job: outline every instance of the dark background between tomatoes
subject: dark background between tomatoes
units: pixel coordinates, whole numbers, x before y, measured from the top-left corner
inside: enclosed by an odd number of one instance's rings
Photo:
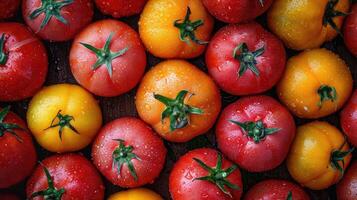
[[[214,132],[215,126],[207,134],[198,137],[187,143],[181,144],[172,143],[164,141],[168,150],[168,155],[166,161],[165,168],[153,184],[144,186],[152,189],[160,194],[166,199],[170,199],[170,195],[168,189],[168,178],[173,165],[177,159],[188,151],[196,148],[205,147],[210,147],[217,148]],[[49,69],[45,85],[51,85],[59,83],[70,83],[77,84],[70,70],[68,57],[72,41],[64,42],[53,42],[43,41],[47,49],[49,60]],[[99,102],[103,115],[103,124],[107,123],[115,119],[126,116],[138,116],[136,110],[134,101],[136,92],[136,88],[129,92],[120,96],[112,98],[96,97]],[[276,178],[285,179],[293,181],[289,174],[285,162],[275,169],[264,173],[251,173],[241,169],[243,177],[244,192],[251,188],[254,184],[260,181],[271,178]],[[343,39],[339,36],[334,40],[323,45],[323,47],[331,50],[339,55],[345,60],[353,75],[354,83],[354,88],[356,88],[357,72],[357,59],[347,49],[344,45]],[[316,191],[305,189],[313,199],[336,199],[335,185],[326,190]],[[26,119],[26,113],[30,99],[11,103],[0,103],[1,107],[11,104],[12,110],[24,119]],[[26,180],[6,190],[16,193],[25,199],[25,192]],[[102,177],[106,187],[106,197],[123,189],[112,184],[103,177]],[[138,25],[139,15],[127,18],[122,18],[119,20],[128,24],[136,30],[138,30]],[[221,91],[222,96],[223,108],[236,100],[240,97],[230,95]],[[162,60],[147,53],[147,71]],[[340,128],[339,121],[339,112],[335,114],[319,120],[327,121]],[[53,154],[45,150],[35,143],[38,155],[38,159],[41,160]],[[202,70],[207,72],[203,56],[189,61],[197,66]],[[102,14],[95,8],[94,21],[111,18]],[[91,144],[86,148],[79,152],[91,160]],[[5,21],[14,21],[24,23],[20,10],[17,14],[14,18]],[[261,16],[256,20],[266,28],[266,16]],[[275,88],[263,94],[277,98]],[[298,126],[310,121],[301,119],[295,117],[295,121]],[[214,33],[225,24],[216,20]],[[290,57],[298,53],[298,52],[286,49],[287,53]],[[354,161],[357,157],[357,152],[355,151],[353,157]]]

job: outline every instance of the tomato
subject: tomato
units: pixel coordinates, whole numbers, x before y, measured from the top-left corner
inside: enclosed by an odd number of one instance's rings
[[[350,51],[350,52],[354,54],[354,56],[357,56],[357,4],[352,5],[352,9],[351,14],[349,14],[345,21],[344,30],[344,38],[343,36],[346,45]]]
[[[11,106],[9,106],[0,110],[0,147],[1,151],[0,156],[0,188],[6,188],[18,183],[24,179],[29,176],[36,164],[37,155],[35,150],[30,133],[27,130],[25,122],[15,114],[9,111]]]
[[[171,196],[173,200],[221,200],[240,199],[243,189],[240,171],[239,171],[238,167],[228,160],[223,157],[219,152],[213,149],[205,148],[200,149],[196,149],[185,154],[176,162],[171,172],[169,179],[169,188]]]
[[[220,111],[221,105],[221,100],[219,91],[212,79],[193,65],[183,60],[169,60],[160,63],[147,72],[142,81],[138,89],[136,96],[136,107],[140,118],[153,127],[157,133],[167,140],[175,142],[186,142],[197,136],[205,133],[212,127]]]
[[[277,86],[277,92],[280,99],[295,115],[301,118],[320,118],[331,114],[339,110],[348,99],[352,91],[352,75],[344,61],[332,52],[325,49],[316,49],[305,51],[293,57],[288,60],[286,70],[280,82]]]
[[[351,98],[350,100],[343,110],[342,109],[340,120],[341,126],[344,132],[347,136],[350,142],[355,146],[357,146],[357,88],[353,93]]]
[[[4,22],[0,24],[0,101],[15,101],[24,99],[32,96],[40,89],[44,82],[48,69],[48,61],[46,49],[40,41],[24,26],[18,23],[8,23]]]
[[[269,180],[265,180],[258,183],[251,188],[250,189],[246,194],[244,199],[247,200],[278,200],[276,199],[283,200],[307,200],[311,199],[309,197],[302,188],[288,181],[284,180],[275,179],[271,179]]]
[[[214,20],[207,12],[202,4],[201,0],[149,0],[142,13],[139,22],[139,33],[144,44],[150,53],[157,57],[164,58],[192,58],[197,57],[202,54],[213,29]]]
[[[349,0],[311,0],[307,1],[295,0],[275,0],[271,8],[268,13],[268,26],[277,36],[281,38],[287,47],[297,50],[309,49],[318,47],[326,41],[329,41],[335,38],[340,31],[344,17],[349,10],[350,5]]]
[[[142,10],[147,1],[148,0],[95,0],[96,5],[101,12],[105,14],[108,14],[115,18],[125,17],[134,15],[139,14]]]
[[[26,190],[27,198],[35,200],[46,199],[54,199],[69,200],[71,199],[100,200],[104,199],[104,186],[100,176],[93,165],[84,157],[78,154],[57,154],[47,158],[40,163],[37,167],[27,183]]]
[[[76,151],[84,148],[90,143],[97,133],[102,123],[101,111],[98,104],[91,94],[82,88],[76,85],[66,84],[59,84],[47,87],[46,87],[36,94],[31,101],[27,113],[27,120],[29,128],[40,145],[48,151],[61,153],[63,152]]]
[[[152,129],[139,119],[130,117],[125,117],[112,121],[103,127],[94,142],[92,149],[92,156],[95,165],[104,176],[112,183],[121,187],[130,188],[141,186],[153,182],[156,177],[158,177],[165,164],[166,149],[160,137],[155,134]]]
[[[228,23],[239,23],[252,20],[257,17],[264,13],[272,4],[273,0],[238,0],[240,1],[234,0],[203,0],[202,2],[211,14],[219,20]]]
[[[73,43],[70,53],[70,64],[72,72],[77,81],[84,87],[93,93],[100,96],[117,96],[131,90],[140,80],[144,72],[146,64],[146,55],[145,50],[141,42],[138,34],[129,26],[122,22],[114,20],[101,20],[90,25],[77,35]]]
[[[342,180],[337,184],[337,188],[336,192],[337,194],[338,200],[353,200],[357,199],[357,161],[354,161],[349,168],[347,172],[344,176]]]
[[[82,29],[91,22],[93,15],[93,5],[91,0],[24,0],[22,4],[22,11],[23,17],[27,25],[39,36],[43,39],[47,40],[56,41],[66,41],[71,39]]]
[[[14,16],[20,5],[20,0],[0,0],[0,6],[1,4],[0,11],[0,19],[4,19],[9,18]]]
[[[254,96],[242,98],[225,108],[222,113],[218,121],[216,128],[216,137],[219,148],[228,158],[236,163],[241,167],[252,172],[260,172],[270,170],[276,167],[282,163],[288,154],[289,148],[295,136],[295,126],[294,119],[285,107],[271,97],[265,96]]]
[[[163,198],[159,195],[152,191],[148,189],[142,188],[134,188],[136,189],[131,189],[126,191],[122,191],[114,194],[110,196],[108,200],[163,200]]]
[[[17,196],[13,194],[9,193],[0,193],[0,199],[3,200],[19,200],[21,199]]]
[[[338,129],[326,122],[315,121],[298,127],[295,139],[291,147],[291,149],[287,159],[287,166],[291,176],[302,185],[314,190],[318,190],[325,189],[338,182],[342,176],[344,171],[347,167],[352,157],[350,153],[354,149],[349,149],[349,145],[347,144],[343,135]]]
[[[230,25],[223,28],[214,36],[208,47],[206,55],[206,63],[210,74],[224,91],[236,95],[243,95],[259,93],[263,92],[273,87],[278,81],[284,72],[286,59],[285,49],[281,41],[258,24],[254,22],[238,25]]]

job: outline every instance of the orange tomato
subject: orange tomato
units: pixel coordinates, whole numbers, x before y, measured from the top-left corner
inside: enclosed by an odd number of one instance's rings
[[[132,189],[124,191],[118,192],[112,195],[107,199],[109,200],[163,200],[163,198],[161,196],[154,192],[148,189],[144,188],[135,188],[137,189]]]

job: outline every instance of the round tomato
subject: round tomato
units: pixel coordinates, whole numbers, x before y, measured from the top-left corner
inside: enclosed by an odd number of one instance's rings
[[[295,126],[294,119],[285,107],[271,97],[265,96],[255,96],[242,98],[224,109],[217,124],[216,131],[216,137],[219,148],[228,158],[236,163],[241,167],[252,172],[260,172],[270,170],[276,167],[282,163],[288,154],[289,148],[295,136]]]
[[[357,161],[354,161],[349,168],[347,172],[344,176],[342,180],[338,183],[336,192],[337,194],[338,200],[356,200],[357,198]]]
[[[297,0],[275,0],[271,8],[268,13],[268,23],[269,27],[277,36],[281,38],[288,47],[297,50],[309,49],[318,47],[326,41],[329,41],[335,38],[340,31],[344,17],[349,10],[350,5],[349,0],[311,0],[307,1]]]
[[[261,93],[273,87],[281,77],[285,68],[286,56],[284,47],[280,40],[270,33],[257,23],[252,22],[247,24],[235,25],[230,25],[223,28],[214,36],[208,47],[206,55],[206,63],[210,74],[224,91],[236,95],[243,95]]]
[[[138,34],[129,26],[122,22],[114,20],[101,20],[90,25],[77,35],[73,43],[70,53],[70,64],[72,72],[77,81],[84,87],[93,93],[100,96],[116,96],[124,93],[132,89],[140,80],[145,71],[146,61],[146,55],[145,50],[141,42]]]
[[[11,106],[5,107],[7,108],[0,109],[0,147],[1,151],[0,156],[0,188],[6,188],[20,182],[28,176],[29,176],[35,166],[37,158],[35,148],[32,141],[31,135],[27,131],[26,125],[24,121],[12,112],[9,112]]]
[[[171,196],[173,200],[221,200],[240,199],[243,191],[243,187],[240,172],[237,166],[225,158],[216,150],[207,148],[202,148],[191,151],[182,156],[177,162],[171,172],[169,180],[169,188]]]
[[[0,19],[4,19],[9,18],[14,16],[20,5],[21,0],[0,0],[0,6],[1,4],[0,11]]]
[[[302,185],[314,190],[318,190],[325,189],[336,183],[340,180],[352,157],[350,153],[354,149],[349,149],[349,145],[347,144],[343,135],[338,129],[326,122],[321,122],[315,121],[298,127],[295,139],[291,147],[291,149],[287,159],[287,166],[290,173],[293,178]]]
[[[148,189],[142,188],[135,188],[137,189],[132,189],[124,191],[119,192],[112,195],[107,199],[109,200],[163,200],[163,198],[159,195],[152,191]]]
[[[299,200],[307,200],[311,199],[309,197],[302,188],[288,181],[284,180],[271,179],[269,180],[261,181],[255,185],[249,190],[245,196],[244,200]]]
[[[199,135],[203,134],[212,127],[220,111],[221,105],[221,100],[219,91],[212,79],[193,65],[185,61],[179,60],[171,60],[162,62],[151,69],[144,77],[138,89],[136,96],[136,107],[139,115],[142,119],[153,127],[159,135],[170,141],[177,142],[186,142]]]
[[[0,101],[15,101],[24,99],[33,96],[41,87],[44,83],[48,68],[48,61],[46,49],[40,41],[24,26],[18,23],[4,23],[0,23]]]
[[[91,0],[23,0],[22,7],[22,11],[23,17],[27,25],[38,35],[43,39],[47,40],[56,41],[66,41],[71,39],[84,27],[91,22],[93,15],[93,6]]]
[[[93,165],[84,157],[78,154],[58,154],[47,158],[40,163],[35,170],[27,183],[26,190],[27,198],[35,200],[46,199],[53,199],[70,200],[74,199],[97,200],[104,200],[104,186],[100,176]]]
[[[95,165],[104,176],[112,183],[121,187],[130,188],[141,186],[153,182],[156,177],[158,177],[165,164],[166,149],[161,138],[156,135],[148,125],[138,119],[130,117],[126,117],[115,120],[109,123],[103,127],[94,142],[92,149],[92,156]]]
[[[20,198],[14,194],[10,193],[0,193],[0,199],[3,200],[20,200]]]
[[[141,15],[139,23],[139,30],[141,38],[148,51],[157,57],[164,58],[193,58],[202,54],[212,31],[214,20],[207,12],[202,4],[201,0],[149,0],[144,9]]]
[[[350,52],[354,54],[354,56],[357,56],[357,4],[352,5],[352,9],[351,14],[349,14],[345,21],[344,30],[344,38],[343,36],[346,46],[349,48]]]
[[[352,95],[352,96],[349,102],[342,111],[341,114],[340,122],[343,130],[347,136],[350,142],[355,146],[357,146],[357,88]]]
[[[87,146],[92,140],[101,126],[102,120],[101,111],[98,104],[91,94],[82,88],[76,85],[64,84],[58,84],[52,86],[46,87],[36,94],[30,102],[27,114],[27,120],[29,128],[40,145],[47,150],[60,153],[79,150]]]
[[[204,5],[213,16],[222,21],[228,23],[239,23],[247,21],[252,20],[265,12],[272,4],[273,0],[216,0],[202,0]]]
[[[137,14],[139,14],[142,10],[147,1],[148,0],[95,0],[95,2],[98,8],[102,13],[111,15],[115,18],[125,17],[130,16]]]
[[[287,67],[281,80],[277,87],[278,96],[283,103],[297,116],[301,118],[320,118],[331,114],[339,110],[348,99],[352,91],[352,75],[344,61],[332,52],[325,49],[314,49],[305,51],[289,59],[287,63]]]

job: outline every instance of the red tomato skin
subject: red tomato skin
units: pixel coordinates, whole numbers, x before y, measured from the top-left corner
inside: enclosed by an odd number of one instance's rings
[[[261,172],[273,169],[281,164],[287,156],[290,146],[294,138],[296,126],[292,115],[279,102],[268,96],[253,96],[251,97],[244,97],[226,107],[222,113],[216,127],[216,136],[219,148],[229,159],[236,163],[241,167],[251,172]],[[247,136],[245,132],[237,125],[229,121],[230,120],[241,122],[254,121],[262,120],[265,127],[272,128],[279,128],[280,130],[271,135],[269,135],[258,143],[255,143],[253,139]]]
[[[201,167],[193,158],[197,158],[204,162],[207,165],[211,167],[215,167],[217,162],[218,153],[215,149],[205,148],[196,149],[189,152],[184,155],[177,161],[172,170],[169,179],[169,189],[171,196],[172,200],[231,200],[232,198],[225,194],[214,184],[210,182],[206,181],[198,181],[200,180],[193,181],[193,179],[209,175],[208,172]],[[242,196],[243,186],[241,178],[241,174],[238,167],[232,174],[228,176],[227,180],[232,183],[240,187],[240,189],[238,190],[227,189],[235,200],[239,200]],[[232,162],[223,157],[222,162],[223,169],[226,169],[232,166],[234,164]]]
[[[64,200],[83,199],[88,200],[100,200],[104,199],[104,186],[99,174],[93,165],[83,156],[78,154],[71,153],[67,154],[56,154],[47,158],[42,161],[43,165],[47,168],[54,182],[55,188],[59,189],[64,188],[65,192],[61,199]],[[48,187],[47,180],[42,166],[39,164],[28,181],[26,187],[26,192],[28,199],[34,192],[47,189]],[[43,199],[43,197],[36,197],[32,199],[37,200]]]
[[[284,72],[286,61],[286,55],[284,47],[281,41],[272,34],[264,29],[262,26],[255,22],[245,23],[247,24],[235,25],[229,25],[218,31],[209,44],[206,54],[206,63],[210,74],[221,88],[228,93],[235,95],[244,95],[261,93],[270,89],[278,82]],[[240,67],[240,61],[234,58],[233,55],[234,49],[243,42],[246,43],[250,51],[256,51],[264,46],[265,50],[263,54],[256,58],[257,63],[256,66],[260,72],[259,76],[255,75],[249,68],[240,78],[238,74]]]
[[[78,82],[84,87],[96,95],[110,97],[117,96],[126,92],[134,88],[140,80],[144,73],[146,65],[146,56],[145,49],[142,44],[138,34],[129,26],[122,22],[115,20],[101,20],[90,25],[77,36],[73,43],[70,54],[70,64],[72,72]],[[92,70],[92,67],[98,59],[94,53],[80,44],[80,42],[89,44],[97,48],[101,49],[112,32],[114,33],[110,48],[112,52],[117,52],[127,47],[128,49],[123,55],[116,58],[112,61],[113,74],[111,78],[105,65],[100,66],[97,70]]]
[[[0,23],[0,37],[4,32],[5,36],[5,44],[4,49],[8,57],[7,61],[4,66],[0,64],[0,101],[15,101],[24,99],[33,96],[42,86],[46,77],[48,69],[48,62],[47,53],[45,48],[41,41],[36,38],[26,27],[18,23]]]
[[[17,196],[13,194],[9,193],[0,193],[0,199],[3,200],[19,200],[21,199]]]
[[[258,183],[251,188],[246,194],[244,198],[244,200],[286,200],[290,191],[292,194],[293,200],[308,200],[310,199],[306,192],[300,187],[286,180],[271,179],[269,180],[265,180]]]
[[[115,18],[127,17],[130,16],[138,14],[141,12],[147,1],[148,0],[95,0],[96,5],[101,12],[105,14],[108,14]]]
[[[21,143],[16,137],[11,134],[7,132],[0,138],[0,147],[1,151],[0,156],[0,188],[7,188],[13,185],[18,183],[23,180],[30,175],[36,165],[37,157],[36,151],[30,133],[26,130],[27,128],[25,122],[19,117],[15,113],[9,112],[6,116],[4,120],[5,123],[17,124],[25,130],[18,129],[14,129],[15,133],[22,139]]]
[[[260,4],[259,0],[202,0],[203,4],[212,15],[219,20],[228,23],[239,23],[248,21],[254,19],[264,13],[272,4],[273,0],[265,0],[263,6]]]
[[[24,0],[22,3],[22,11],[23,17],[27,25],[40,37],[45,40],[56,41],[66,41],[74,38],[75,35],[82,29],[91,22],[94,13],[93,10],[93,5],[91,0],[76,0],[71,4],[63,7],[60,11],[61,15],[67,20],[67,25],[58,20],[54,17],[52,17],[46,26],[42,30],[40,27],[42,22],[45,17],[44,13],[40,14],[39,16],[32,20],[29,17],[32,12],[37,9],[41,7],[43,1],[39,0]]]
[[[345,21],[344,30],[344,38],[343,36],[346,45],[350,51],[354,56],[357,56],[357,4],[352,5],[351,14],[348,15]]]
[[[357,198],[357,161],[354,161],[350,166],[347,171],[344,175],[342,179],[337,185],[336,191],[338,200],[356,200]]]
[[[0,19],[6,19],[14,16],[20,5],[20,0],[0,0]]]
[[[351,98],[342,111],[340,116],[340,120],[341,126],[344,132],[347,136],[350,142],[353,146],[357,146],[357,90],[355,90],[352,95]]]
[[[115,120],[109,123],[102,128],[93,144],[92,151],[92,156],[94,164],[107,179],[114,184],[126,188],[132,188],[152,183],[159,175],[164,166],[167,151],[161,138],[145,123],[139,119],[131,117],[124,117]],[[133,153],[137,155],[142,160],[131,159],[138,177],[138,181],[135,181],[128,168],[127,164],[123,164],[120,176],[118,173],[116,164],[113,168],[113,159],[112,155],[114,151],[119,145],[118,141],[114,141],[113,139],[124,139],[126,147],[130,145],[134,147]]]

